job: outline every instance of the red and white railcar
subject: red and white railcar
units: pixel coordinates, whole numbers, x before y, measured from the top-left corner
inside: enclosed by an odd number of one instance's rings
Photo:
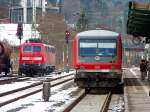
[[[20,51],[19,66],[19,70],[18,70],[20,75],[22,75],[22,73],[27,74],[27,75],[30,74],[30,75],[37,74],[42,75],[47,74],[55,70],[55,61],[56,56],[55,51],[55,47],[50,45],[47,45],[43,43],[25,43],[20,46]]]
[[[104,30],[91,30],[87,31],[81,32],[76,35],[74,39],[74,68],[76,69],[75,80],[76,84],[80,87],[86,88],[97,87],[113,87],[117,85],[122,82],[122,44],[121,37],[118,33],[110,31]]]

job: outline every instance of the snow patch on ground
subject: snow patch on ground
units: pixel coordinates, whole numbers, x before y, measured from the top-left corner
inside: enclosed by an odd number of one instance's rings
[[[17,101],[1,107],[0,110],[0,112],[54,112],[52,111],[59,112],[61,109],[62,111],[62,106],[67,103],[67,104],[71,102],[74,98],[71,96],[71,92],[76,91],[78,87],[70,86],[71,87],[63,90],[61,90],[62,86],[57,86],[52,88],[51,89],[51,93],[52,91],[51,95],[52,94],[49,99],[49,102],[44,102],[42,98],[42,92],[40,92],[36,94],[35,94],[23,99],[21,99]]]

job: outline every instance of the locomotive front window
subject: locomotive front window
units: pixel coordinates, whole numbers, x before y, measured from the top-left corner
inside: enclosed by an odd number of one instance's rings
[[[39,46],[23,46],[23,52],[41,52],[41,47]]]
[[[33,46],[33,52],[41,52],[41,47],[39,46]]]
[[[23,51],[26,52],[31,52],[32,50],[32,46],[23,46]]]

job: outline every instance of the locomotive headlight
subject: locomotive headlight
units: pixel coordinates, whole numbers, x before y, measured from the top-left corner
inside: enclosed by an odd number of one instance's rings
[[[42,60],[42,57],[34,57],[33,60]]]
[[[22,60],[30,60],[30,57],[22,57]]]

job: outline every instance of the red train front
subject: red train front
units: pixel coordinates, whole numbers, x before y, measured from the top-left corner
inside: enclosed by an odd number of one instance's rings
[[[19,70],[19,75],[23,75],[21,74],[23,73],[27,75],[31,75],[36,74],[41,75],[48,74],[53,71],[54,71],[55,67],[55,47],[53,46],[48,45],[41,43],[25,43],[20,46],[20,51],[19,68],[18,72]]]
[[[121,37],[118,33],[110,31],[104,30],[91,30],[87,31],[81,32],[76,35],[74,39],[74,66],[76,70],[75,79],[76,84],[80,87],[86,88],[97,87],[113,87],[122,82],[122,46]]]

